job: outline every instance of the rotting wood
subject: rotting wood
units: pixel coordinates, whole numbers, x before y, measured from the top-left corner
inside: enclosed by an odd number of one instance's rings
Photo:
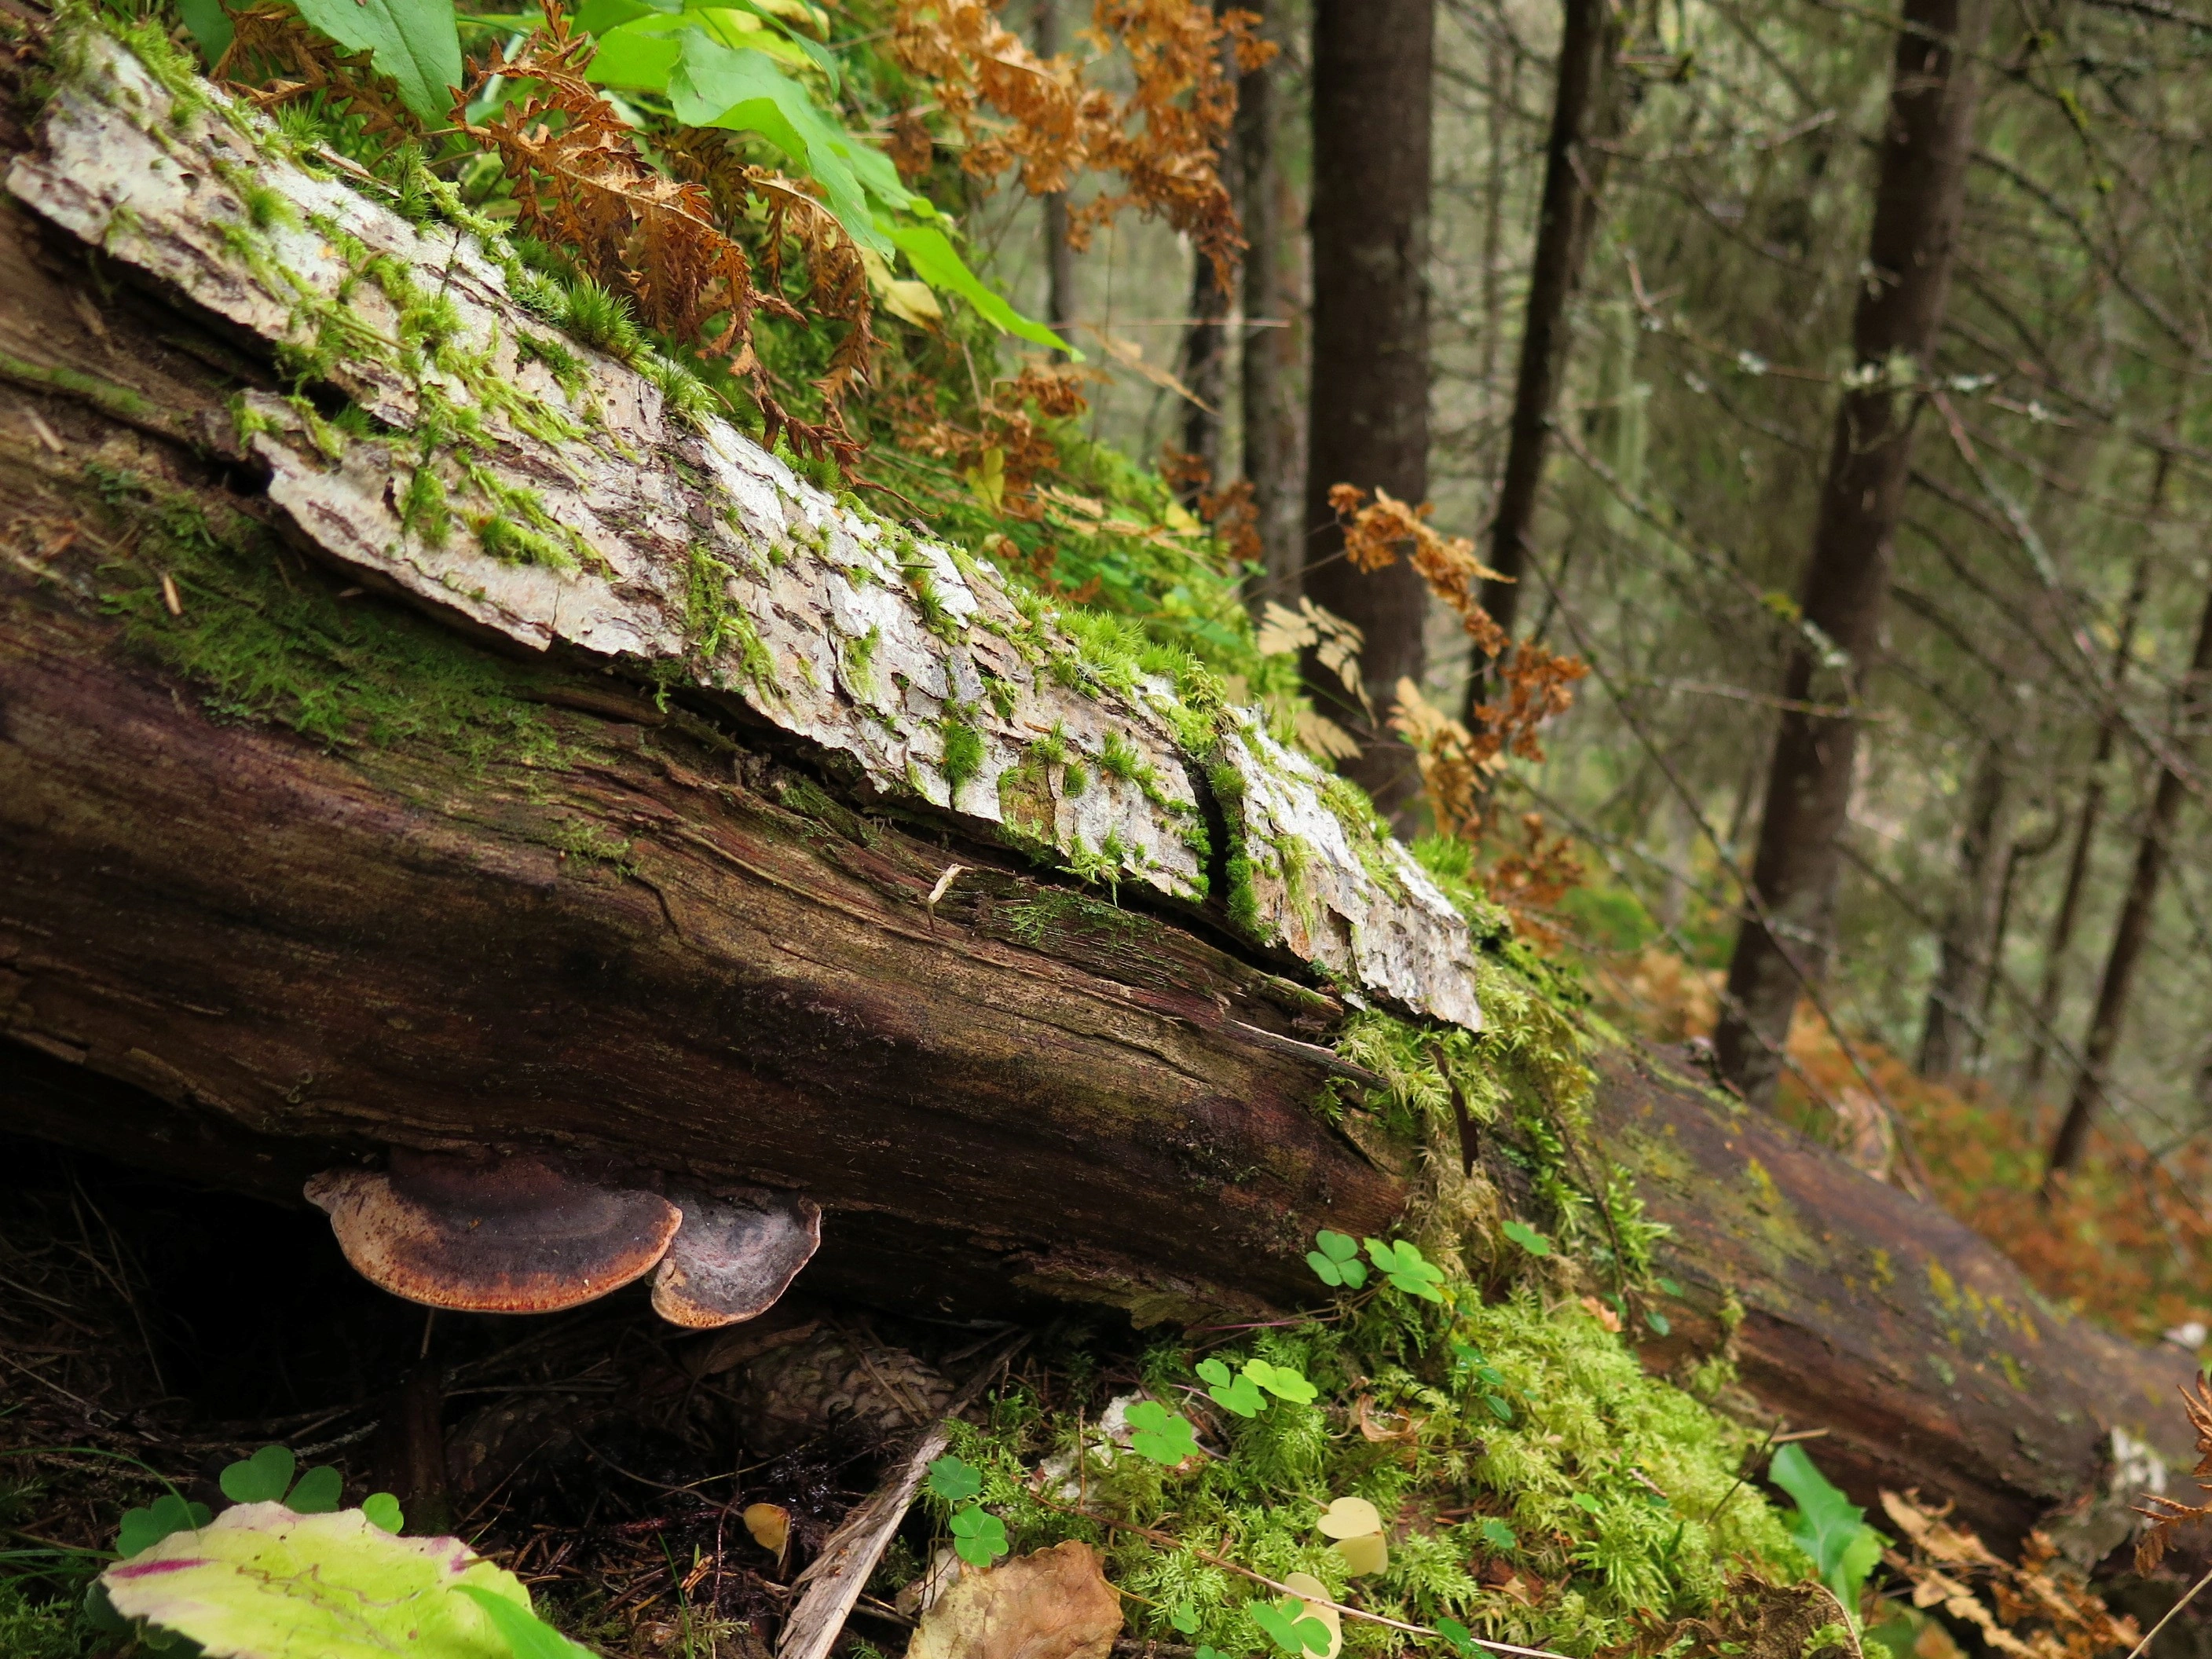
[[[855,762],[874,789],[1002,830],[1013,845],[1042,844],[1075,866],[1194,902],[1206,895],[1206,831],[1191,769],[1216,753],[1254,782],[1265,773],[1282,818],[1328,819],[1345,852],[1322,880],[1259,884],[1243,922],[1259,938],[1417,1012],[1478,1028],[1468,927],[1413,862],[1358,815],[1336,812],[1273,744],[1222,732],[1158,675],[1109,684],[1070,635],[968,556],[833,499],[714,415],[672,419],[651,378],[578,343],[532,345],[549,332],[510,291],[520,271],[495,264],[467,230],[422,228],[295,158],[265,122],[209,89],[205,110],[181,103],[118,41],[87,31],[41,125],[42,149],[15,159],[8,186],[42,216],[272,349],[312,356],[319,376],[398,434],[342,438],[299,401],[248,393],[235,405],[236,437],[270,472],[269,497],[319,551],[526,647],[567,646],[605,659],[678,666],[692,682],[737,696],[771,725]],[[1240,832],[1254,863],[1282,868],[1283,849],[1255,838],[1258,820]],[[1177,712],[1207,729],[1188,753]]]

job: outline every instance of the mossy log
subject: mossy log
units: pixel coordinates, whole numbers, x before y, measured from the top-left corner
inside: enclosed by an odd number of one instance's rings
[[[37,133],[4,130],[13,198],[0,198],[0,371],[18,400],[0,419],[0,1125],[295,1202],[308,1172],[388,1146],[530,1148],[635,1182],[744,1182],[804,1190],[828,1212],[815,1279],[854,1296],[969,1312],[1089,1302],[1152,1321],[1306,1300],[1312,1231],[1386,1231],[1435,1175],[1356,1107],[1316,1111],[1329,1085],[1375,1081],[1329,1046],[1355,1000],[1445,1029],[1477,1024],[1472,933],[1405,853],[1233,711],[1201,708],[1157,676],[1101,674],[1060,623],[1024,610],[985,569],[833,500],[726,426],[676,424],[652,378],[582,346],[523,357],[508,270],[266,149],[266,134],[92,36]],[[1917,1485],[2002,1537],[2097,1488],[2115,1426],[2174,1446],[2164,1391],[2189,1365],[2100,1336],[2045,1306],[1986,1243],[1782,1130],[1617,1049],[1601,1064],[1594,1147],[1638,1174],[1684,1291],[1655,1366],[1731,1354],[1751,1396],[1830,1440],[1853,1485]],[[517,388],[465,444],[423,431],[425,387],[454,398],[496,377]],[[434,467],[453,520],[437,545],[411,475]],[[435,323],[453,356],[404,313],[428,289],[461,295]],[[1468,1142],[1509,1201],[1519,1176],[1488,1141]],[[332,426],[342,400],[377,417],[364,434]],[[1079,758],[1100,781],[1088,802],[1066,775]]]

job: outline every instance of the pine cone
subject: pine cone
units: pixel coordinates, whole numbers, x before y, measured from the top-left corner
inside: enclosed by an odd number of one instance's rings
[[[745,1440],[756,1451],[777,1455],[833,1431],[846,1431],[872,1445],[882,1443],[942,1417],[954,1391],[944,1376],[905,1351],[823,1330],[804,1341],[767,1352],[747,1365],[739,1392]]]

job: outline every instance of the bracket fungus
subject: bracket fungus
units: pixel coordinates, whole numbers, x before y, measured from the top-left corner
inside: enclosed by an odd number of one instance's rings
[[[350,1264],[374,1284],[406,1299],[441,1309],[491,1313],[556,1312],[592,1300],[642,1277],[661,1260],[684,1218],[676,1206],[651,1192],[599,1186],[565,1176],[534,1157],[485,1161],[393,1149],[387,1173],[345,1169],[322,1172],[307,1182],[306,1196],[329,1213],[341,1248]]]
[[[725,1199],[685,1191],[675,1194],[684,1218],[653,1279],[653,1306],[662,1317],[679,1326],[706,1330],[754,1318],[774,1304],[814,1254],[820,1242],[820,1208],[808,1199],[758,1190],[749,1190]]]

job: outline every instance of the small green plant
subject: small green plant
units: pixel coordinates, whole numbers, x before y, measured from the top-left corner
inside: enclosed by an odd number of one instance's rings
[[[983,1510],[977,1501],[982,1489],[982,1476],[974,1467],[956,1455],[947,1455],[930,1463],[925,1486],[929,1493],[953,1507],[948,1523],[956,1555],[965,1564],[982,1569],[1009,1552],[1011,1547],[1002,1519]]]
[[[1389,1243],[1369,1237],[1363,1242],[1368,1257],[1392,1288],[1403,1294],[1440,1304],[1445,1300],[1441,1287],[1444,1278],[1443,1270],[1427,1261],[1415,1244],[1403,1239]]]
[[[1333,1287],[1359,1289],[1365,1285],[1368,1274],[1366,1265],[1358,1259],[1358,1243],[1348,1236],[1324,1229],[1316,1233],[1316,1249],[1307,1254],[1306,1261],[1323,1283]]]
[[[1535,1256],[1547,1256],[1553,1254],[1553,1246],[1549,1239],[1532,1227],[1518,1220],[1509,1220],[1503,1224],[1502,1230],[1505,1237],[1528,1254]]]
[[[1296,1658],[1306,1653],[1326,1654],[1331,1644],[1331,1633],[1327,1625],[1306,1611],[1304,1603],[1294,1596],[1271,1602],[1256,1599],[1249,1605],[1253,1621],[1280,1652]]]
[[[1821,1474],[1800,1444],[1786,1444],[1772,1457],[1768,1474],[1771,1482],[1788,1492],[1798,1507],[1786,1517],[1794,1540],[1814,1562],[1822,1579],[1850,1616],[1856,1621],[1860,1595],[1888,1539],[1865,1522],[1864,1512]]]
[[[1504,1395],[1509,1385],[1504,1376],[1489,1362],[1479,1348],[1455,1339],[1450,1344],[1456,1369],[1472,1378],[1480,1386],[1484,1404],[1502,1424],[1513,1422],[1513,1409]],[[1512,1534],[1507,1529],[1505,1547],[1510,1547]],[[1486,1527],[1502,1523],[1488,1522]]]
[[[1261,1358],[1249,1359],[1235,1373],[1219,1358],[1209,1358],[1200,1362],[1195,1369],[1214,1401],[1240,1418],[1251,1419],[1266,1406],[1266,1394],[1299,1404],[1310,1403],[1317,1395],[1317,1388],[1294,1366],[1275,1364]]]
[[[1153,1401],[1143,1400],[1130,1407],[1127,1416],[1132,1430],[1131,1447],[1139,1455],[1156,1463],[1173,1467],[1200,1452],[1191,1420]]]

